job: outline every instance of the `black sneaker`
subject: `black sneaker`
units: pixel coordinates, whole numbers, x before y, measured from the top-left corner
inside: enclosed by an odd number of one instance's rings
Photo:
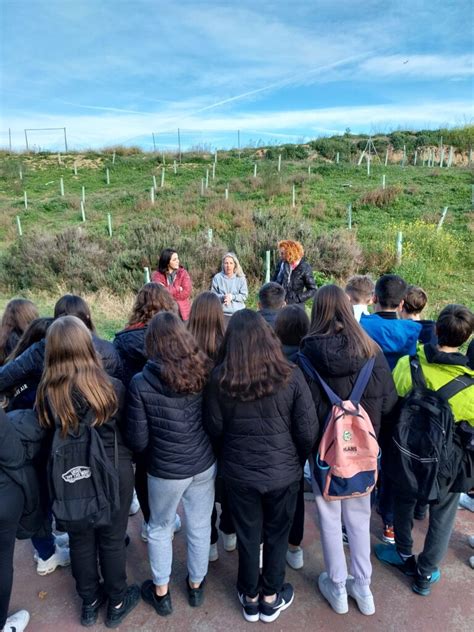
[[[104,593],[101,593],[99,597],[91,604],[87,604],[83,602],[81,610],[81,625],[85,627],[89,627],[94,625],[97,622],[99,609],[105,603],[106,597]]]
[[[186,584],[188,596],[188,602],[191,607],[197,607],[201,606],[204,600],[204,587],[206,578],[203,579],[198,588],[191,588],[189,581],[189,575],[186,579]]]
[[[115,605],[109,601],[105,623],[106,627],[111,628],[118,627],[126,617],[137,605],[140,599],[140,589],[138,585],[132,584],[127,589],[121,605],[118,609]]]
[[[430,575],[426,576],[420,574],[418,570],[415,576],[415,580],[412,585],[412,590],[416,593],[420,595],[425,596],[429,595],[431,591],[431,585],[438,582],[440,580],[441,574],[439,569],[437,569]]]
[[[272,622],[278,618],[281,612],[290,606],[294,599],[294,590],[290,583],[285,583],[282,588],[282,589],[277,595],[275,600],[271,605],[261,600],[259,602],[259,616],[260,620],[266,623]]]
[[[141,595],[143,600],[154,608],[157,614],[161,616],[169,616],[172,612],[172,604],[169,589],[167,594],[161,597],[156,595],[154,584],[152,580],[147,580],[142,584],[141,591]]]
[[[243,615],[246,621],[253,622],[257,622],[259,619],[259,613],[260,613],[258,600],[254,602],[248,601],[245,594],[238,592],[238,597],[240,602],[243,607]]]

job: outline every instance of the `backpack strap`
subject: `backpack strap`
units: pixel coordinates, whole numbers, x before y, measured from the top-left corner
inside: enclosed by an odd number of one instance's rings
[[[366,387],[370,378],[374,367],[375,361],[375,356],[370,357],[360,371],[358,375],[352,391],[349,397],[350,401],[357,405],[359,404]]]
[[[335,393],[323,379],[307,357],[306,355],[299,351],[297,355],[298,364],[310,378],[314,381],[318,381],[321,385],[332,405],[337,405],[341,402],[341,398]]]
[[[447,401],[460,392],[466,388],[470,386],[474,385],[474,377],[470,376],[467,374],[463,374],[456,377],[440,388],[435,392],[440,396],[446,401]]]
[[[409,363],[411,374],[412,384],[412,388],[425,388],[427,387],[425,378],[423,373],[421,367],[418,355],[414,355],[409,357]]]

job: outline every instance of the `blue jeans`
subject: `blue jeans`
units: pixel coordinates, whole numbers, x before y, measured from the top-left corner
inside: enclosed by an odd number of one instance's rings
[[[182,500],[186,523],[186,532],[188,553],[187,564],[190,583],[200,584],[207,574],[209,559],[209,545],[211,533],[211,516],[214,504],[215,492],[214,482],[216,474],[216,463],[209,468],[193,477],[182,479],[165,479],[148,475],[148,490],[150,510],[150,519],[148,525],[148,550],[154,585],[162,585],[169,584],[172,562],[172,544],[176,512],[179,502]]]

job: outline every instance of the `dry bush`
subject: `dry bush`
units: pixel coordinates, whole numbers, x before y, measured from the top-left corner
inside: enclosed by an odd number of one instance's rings
[[[308,209],[307,214],[308,218],[315,220],[316,219],[322,219],[326,215],[327,207],[325,200],[322,199],[317,201],[315,205]]]
[[[314,242],[314,253],[312,261],[314,269],[326,275],[338,279],[345,278],[357,272],[363,260],[362,250],[357,241],[354,233],[341,229],[332,232],[318,236]]]
[[[409,195],[416,195],[419,193],[420,189],[417,185],[410,185],[404,189],[404,194]]]
[[[297,173],[290,175],[287,179],[287,183],[292,184],[301,184],[305,183],[308,179],[309,177],[307,173]]]
[[[357,202],[357,205],[366,205],[375,206],[379,208],[383,208],[389,205],[395,201],[401,192],[401,188],[398,186],[390,186],[385,189],[379,188],[364,193]]]
[[[257,177],[253,177],[253,175],[250,179],[250,186],[252,190],[259,190],[263,188],[263,179],[259,176],[257,174]]]
[[[103,148],[101,153],[108,154],[108,153],[112,154],[115,152],[117,156],[129,156],[136,155],[145,153],[140,147],[136,146],[125,146],[118,144],[119,145],[114,145]]]
[[[194,231],[198,229],[200,225],[201,221],[198,215],[194,214],[178,214],[172,219],[176,227],[184,231]]]

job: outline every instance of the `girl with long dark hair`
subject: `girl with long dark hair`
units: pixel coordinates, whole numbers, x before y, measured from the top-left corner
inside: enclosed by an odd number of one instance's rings
[[[215,363],[225,332],[224,316],[219,298],[213,292],[203,292],[194,299],[188,324],[188,329],[194,336],[201,350]],[[224,549],[229,552],[234,551],[237,543],[235,531],[224,488],[222,477],[218,475],[216,479],[216,500],[221,506],[221,512],[219,520],[219,528],[222,533]],[[209,556],[209,561],[213,562],[219,560],[218,545],[217,512],[214,504],[211,520],[211,536]]]
[[[239,599],[243,607],[243,616],[248,621],[273,622],[284,609],[291,605],[294,595],[292,585],[285,583],[285,558],[291,521],[295,511],[296,500],[302,472],[302,465],[311,451],[318,427],[316,414],[309,390],[300,369],[285,359],[276,335],[259,314],[244,308],[232,316],[228,325],[216,367],[212,373],[206,396],[205,423],[209,433],[222,441],[220,463],[238,539],[239,564],[237,586]],[[263,570],[259,576],[260,539],[263,538]]]
[[[209,560],[210,521],[214,500],[215,459],[209,438],[203,429],[202,408],[202,394],[210,367],[210,360],[199,348],[194,338],[176,315],[165,312],[155,316],[149,324],[146,340],[146,350],[149,358],[143,370],[131,380],[128,396],[128,437],[133,448],[138,451],[147,450],[149,504],[151,513],[148,530],[148,549],[153,578],[142,585],[142,597],[161,616],[171,615],[172,607],[169,587],[172,561],[172,544],[177,506],[181,500],[187,522],[188,572],[186,583],[189,604],[194,607],[202,605],[204,597],[204,586]]]
[[[302,340],[301,351],[333,391],[343,400],[348,400],[360,371],[369,359],[376,358],[372,373],[360,403],[368,414],[377,436],[380,430],[383,416],[388,414],[397,401],[397,397],[390,369],[380,348],[364,331],[355,319],[349,299],[342,289],[334,285],[328,285],[319,289],[314,300],[309,334]],[[372,569],[370,559],[370,518],[371,512],[370,495],[340,500],[325,501],[317,482],[313,478],[313,485],[326,569],[318,578],[319,589],[336,613],[342,614],[348,612],[348,595],[355,599],[361,612],[369,616],[376,611],[370,587]],[[320,420],[326,420],[332,408],[320,382],[306,376]],[[342,520],[346,528],[351,555],[351,574],[348,576],[342,536]],[[321,440],[321,433],[315,446],[316,450]]]
[[[113,627],[118,626],[139,601],[139,586],[133,585],[127,587],[125,565],[125,534],[133,488],[133,473],[130,452],[122,440],[124,389],[120,381],[112,379],[105,373],[95,351],[90,331],[82,321],[73,316],[65,316],[56,320],[49,329],[47,334],[44,372],[37,391],[36,406],[40,425],[51,430],[59,428],[62,434],[75,436],[81,423],[93,425],[97,429],[108,457],[114,463],[118,444],[118,469],[120,484],[120,507],[109,526],[85,528],[79,531],[69,530],[69,537],[72,572],[75,579],[77,592],[82,599],[81,624],[88,626],[96,622],[101,605],[108,599],[106,626]],[[98,557],[103,581],[103,586],[99,580]]]
[[[158,264],[158,269],[152,273],[152,281],[161,285],[169,292],[178,305],[180,315],[183,321],[187,321],[189,317],[191,307],[191,303],[190,299],[192,291],[192,282],[189,274],[184,267],[180,265],[178,253],[173,248],[166,248],[161,252]]]
[[[147,354],[145,348],[145,341],[150,321],[156,314],[166,311],[177,313],[177,303],[166,289],[158,283],[153,282],[143,285],[136,296],[128,322],[125,328],[116,334],[113,343],[121,358],[123,369],[123,381],[126,387],[135,374],[139,373],[145,365],[147,360]],[[133,502],[136,506],[136,497],[143,514],[143,522],[141,532],[141,539],[147,543],[147,531],[150,514],[148,503],[148,491],[146,465],[146,454],[134,454],[135,466],[135,485],[136,495]],[[176,531],[180,528],[179,516],[176,516]],[[136,513],[135,507],[131,507],[130,514]]]

